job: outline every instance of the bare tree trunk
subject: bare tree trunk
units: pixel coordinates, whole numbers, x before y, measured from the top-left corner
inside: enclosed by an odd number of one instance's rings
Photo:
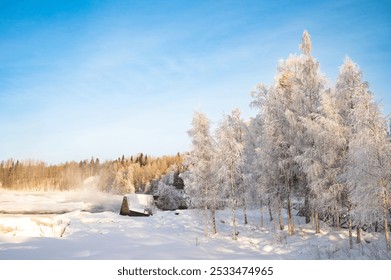
[[[217,233],[216,220],[216,210],[214,207],[211,212],[212,212],[212,233],[215,234]]]
[[[350,249],[353,249],[353,244],[352,229],[352,222],[350,212],[350,205],[348,208],[348,221],[349,237],[349,241]]]
[[[388,210],[384,209],[384,225],[386,244],[386,248],[389,253],[391,250],[390,240],[389,236],[389,232],[387,218],[387,211]]]
[[[237,196],[236,188],[233,176],[233,172],[232,169],[230,175],[231,187],[232,203],[231,208],[232,206],[232,236],[233,240],[237,240],[236,220],[236,212],[237,200],[236,196]]]
[[[291,202],[290,195],[288,195],[288,200],[287,204],[288,210],[288,229],[289,235],[294,235],[294,224],[292,215]]]
[[[350,249],[353,249],[353,244],[352,229],[352,222],[350,216],[348,220],[349,232],[349,241]]]
[[[305,220],[306,224],[310,223],[311,219],[310,218],[311,214],[309,202],[309,193],[308,188],[306,188],[305,193],[304,209],[305,213],[304,212],[305,216]]]
[[[315,212],[313,208],[311,210],[312,224],[312,228],[315,228]]]
[[[264,225],[263,209],[263,202],[261,198],[260,200],[260,225],[262,229]]]
[[[386,247],[387,251],[390,252],[391,250],[391,246],[390,242],[389,233],[387,217],[387,202],[386,191],[384,191],[383,206],[384,231],[385,231]]]
[[[288,234],[290,235],[294,235],[294,224],[292,214],[291,197],[290,199],[291,189],[290,183],[288,178],[286,176],[285,182],[288,194],[287,197],[287,202],[288,220]]]
[[[334,227],[339,228],[340,228],[340,216],[338,202],[337,200],[335,207],[334,205]]]
[[[273,226],[276,231],[277,229],[277,221],[275,218],[273,221]],[[277,213],[275,212],[273,212],[276,217],[277,215]]]
[[[320,227],[319,218],[319,214],[317,209],[315,209],[314,212],[314,217],[315,227],[316,233],[320,233]]]
[[[270,221],[273,221],[273,216],[271,208],[270,198],[268,201],[268,209],[269,213]]]
[[[384,228],[386,244],[386,248],[389,253],[391,251],[391,247],[389,233],[387,217],[388,215],[387,216],[388,208],[387,210],[388,203],[387,198],[386,183],[383,177],[380,182],[381,187],[384,189],[383,196],[383,216]]]
[[[282,204],[280,192],[278,190],[277,195],[277,209],[279,225],[280,230],[283,230],[284,228],[284,226],[282,216],[281,204]]]
[[[212,189],[214,190],[213,192],[211,212],[212,216],[212,233],[215,234],[217,233],[216,218],[216,210],[217,206],[216,199],[216,193],[215,188]]]
[[[243,206],[243,213],[244,221],[244,225],[248,224],[247,213],[246,200],[243,196],[242,200]]]
[[[232,235],[233,240],[237,240],[237,233],[238,235],[236,228],[236,199],[233,200],[232,213],[232,233],[233,237]]]
[[[281,208],[281,203],[280,198],[279,196],[278,206],[278,210],[279,224],[280,230],[283,230],[284,228],[282,217]]]
[[[207,238],[208,234],[209,220],[208,209],[208,205],[207,201],[208,197],[208,188],[209,187],[205,186],[205,191],[204,204],[204,217],[205,221],[204,222],[204,227],[205,235]]]
[[[356,229],[357,238],[356,243],[361,243],[362,238],[361,237],[361,223],[359,223]]]

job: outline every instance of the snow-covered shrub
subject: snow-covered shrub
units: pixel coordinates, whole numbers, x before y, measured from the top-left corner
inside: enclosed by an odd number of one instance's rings
[[[158,198],[156,202],[158,208],[164,210],[175,210],[184,206],[185,199],[184,196],[184,192],[181,190],[176,189],[174,186],[167,185],[163,182],[159,182],[156,194]]]

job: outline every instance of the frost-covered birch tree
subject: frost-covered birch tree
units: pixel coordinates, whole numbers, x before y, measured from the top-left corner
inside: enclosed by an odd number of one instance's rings
[[[388,223],[391,195],[391,145],[386,130],[385,121],[377,104],[373,102],[368,84],[362,81],[362,74],[357,65],[347,58],[341,68],[335,88],[326,89],[326,79],[320,71],[320,65],[312,55],[312,45],[309,33],[304,31],[300,48],[303,54],[291,55],[286,59],[280,61],[274,83],[269,88],[260,83],[253,93],[252,107],[258,109],[257,115],[245,124],[240,118],[240,112],[236,110],[224,117],[216,131],[216,144],[209,133],[209,121],[195,115],[192,129],[189,134],[193,140],[193,150],[189,157],[190,162],[187,189],[197,207],[203,207],[205,211],[205,232],[208,228],[208,210],[212,210],[213,231],[216,232],[215,217],[216,208],[225,198],[232,211],[232,237],[236,240],[236,209],[243,206],[245,223],[246,221],[246,195],[251,194],[258,202],[261,207],[266,203],[269,207],[270,220],[278,221],[280,230],[284,229],[282,210],[286,208],[288,219],[288,234],[293,235],[295,231],[293,217],[293,200],[304,201],[304,206],[300,212],[304,214],[308,224],[312,213],[316,232],[320,232],[320,219],[333,222],[333,226],[340,227],[340,217],[347,218],[351,247],[352,243],[352,228],[356,225],[359,242],[361,226],[383,222],[387,249],[390,250]]]
[[[273,87],[269,89],[264,84],[259,84],[252,93],[253,100],[250,105],[254,108],[257,108],[259,111],[255,119],[253,131],[256,133],[254,136],[255,149],[258,160],[256,167],[258,171],[255,171],[256,179],[259,187],[259,191],[262,195],[263,199],[268,202],[270,221],[273,221],[273,216],[278,217],[279,227],[282,231],[284,228],[281,211],[282,207],[281,171],[279,167],[279,161],[283,159],[283,152],[285,147],[281,133],[282,124],[278,121],[283,112],[282,103]]]
[[[261,120],[262,128],[259,129],[262,131],[263,142],[258,142],[258,150],[261,160],[260,165],[261,173],[258,179],[262,188],[263,196],[267,198],[271,210],[270,213],[274,212],[277,217],[278,215],[279,227],[282,231],[284,228],[282,214],[283,201],[286,197],[287,191],[285,183],[285,178],[292,175],[290,167],[294,163],[292,157],[289,152],[290,143],[287,137],[288,127],[289,124],[286,118],[285,113],[290,101],[290,91],[283,91],[278,85],[279,82],[284,83],[280,76],[276,76],[275,85],[269,88],[261,84],[259,84],[253,94],[254,99],[251,105],[259,108],[259,115],[256,117]]]
[[[320,233],[319,213],[323,213],[323,217],[333,216],[334,220],[334,225],[338,225],[339,212],[340,208],[340,196],[343,189],[338,179],[338,177],[344,169],[341,165],[342,153],[346,143],[345,141],[343,128],[340,124],[340,119],[335,109],[330,89],[322,94],[321,105],[318,112],[310,113],[307,117],[303,117],[301,121],[306,130],[305,134],[311,141],[311,145],[307,146],[301,155],[297,155],[296,159],[299,163],[306,176],[306,180],[308,185],[311,205],[314,210],[314,220],[316,232]]]
[[[309,33],[304,30],[300,47],[303,53],[298,56],[293,54],[280,63],[274,85],[271,89],[265,109],[265,133],[274,140],[270,143],[280,143],[280,149],[277,153],[280,172],[279,184],[284,186],[284,195],[287,202],[288,220],[288,231],[291,236],[294,232],[294,225],[292,215],[291,199],[293,195],[304,197],[305,206],[303,211],[306,217],[306,222],[309,223],[310,211],[310,203],[316,217],[322,202],[316,200],[321,197],[327,180],[320,180],[319,175],[325,167],[319,159],[319,154],[315,131],[311,131],[310,126],[320,114],[321,98],[325,85],[325,77],[321,74],[319,64],[313,57],[311,53],[312,47]]]
[[[239,110],[234,110],[231,115],[224,116],[216,132],[217,150],[216,158],[219,166],[218,175],[229,195],[229,204],[231,208],[232,216],[232,237],[235,241],[237,238],[237,227],[236,212],[240,197],[239,185],[242,180],[242,176],[243,156],[242,157],[243,149],[242,132],[236,124],[240,114]]]
[[[342,98],[346,98],[349,106],[347,115],[350,119],[351,131],[351,136],[347,153],[346,171],[345,176],[348,189],[352,219],[358,226],[364,224],[371,224],[382,221],[384,226],[387,251],[391,249],[389,236],[388,221],[388,213],[390,208],[391,188],[391,145],[387,135],[387,131],[386,120],[381,114],[379,107],[373,100],[373,96],[367,83],[362,81],[362,73],[356,64],[349,59],[346,59],[340,71],[339,83],[337,85],[338,89],[342,95]]]
[[[341,188],[336,179],[338,171],[341,146],[344,145],[343,131],[339,124],[338,114],[333,109],[334,104],[330,90],[325,90],[326,79],[320,71],[320,66],[318,61],[312,56],[311,51],[312,47],[310,37],[307,31],[304,30],[301,47],[303,54],[298,57],[290,74],[290,84],[292,85],[293,97],[293,105],[291,109],[294,113],[290,122],[292,128],[296,131],[294,139],[294,147],[297,149],[293,151],[296,160],[303,174],[298,174],[299,178],[302,182],[299,194],[304,195],[305,203],[304,211],[307,224],[309,221],[310,207],[314,214],[316,232],[320,231],[318,216],[319,212],[327,213],[335,206],[334,202],[339,195]]]
[[[341,157],[340,162],[341,170],[338,175],[341,183],[341,195],[338,203],[342,207],[346,207],[347,211],[348,211],[346,216],[349,230],[350,242],[350,246],[353,246],[352,234],[353,220],[353,213],[356,206],[352,201],[351,196],[351,192],[354,188],[352,182],[347,175],[351,170],[349,167],[349,160],[351,165],[352,163],[349,159],[352,155],[351,147],[354,145],[353,139],[355,134],[359,132],[357,124],[361,122],[356,110],[364,104],[368,106],[371,94],[369,91],[368,84],[362,81],[362,73],[357,65],[351,59],[347,57],[340,69],[334,92],[335,109],[339,116],[340,124],[343,130],[343,136],[345,140],[345,144],[341,152]],[[357,240],[359,243],[360,241],[361,220],[356,218]]]
[[[261,164],[262,160],[260,156],[259,148],[262,140],[262,122],[260,118],[260,113],[256,117],[251,119],[245,127],[245,137],[243,155],[243,172],[244,194],[248,203],[252,206],[259,206],[261,213],[260,222],[260,226],[263,227],[264,218],[263,209],[265,198],[264,198],[262,185],[260,181],[260,177],[262,172],[261,168]]]
[[[244,151],[246,139],[247,126],[241,118],[241,113],[239,109],[234,109],[231,114],[227,116],[228,120],[228,125],[232,127],[233,131],[235,132],[237,143],[240,145],[241,149],[240,159],[241,163],[239,167],[240,167],[240,173],[241,175],[236,178],[236,183],[238,190],[237,194],[238,198],[238,206],[242,207],[243,215],[243,223],[246,224],[248,223],[247,212],[247,205],[248,201],[247,197],[249,189],[249,184],[251,184],[251,178],[249,175],[249,169],[248,171],[244,159],[245,161]]]
[[[210,133],[210,122],[204,113],[199,112],[195,112],[192,123],[193,127],[188,133],[192,140],[192,150],[187,158],[188,170],[188,176],[185,176],[185,190],[191,199],[196,208],[200,208],[204,210],[205,235],[207,236],[209,232],[209,210],[211,207],[216,192],[214,189],[215,185],[215,176],[213,166],[213,148],[213,139]],[[216,229],[214,215],[212,218],[214,233]]]
[[[314,156],[316,148],[314,137],[315,136],[308,128],[308,124],[313,120],[315,115],[319,114],[321,97],[325,84],[325,77],[321,74],[319,62],[311,55],[312,47],[309,33],[304,30],[300,47],[302,51],[301,55],[288,58],[281,76],[282,89],[291,91],[291,102],[285,113],[288,120],[290,129],[293,133],[289,136],[293,139],[290,149],[290,152],[297,164],[294,175],[298,183],[296,187],[299,195],[304,197],[304,213],[306,217],[306,222],[309,223],[310,207],[315,211],[315,218],[317,215],[317,208],[314,201],[318,196],[314,182],[318,180],[316,173],[309,172],[321,167],[313,165],[307,169],[304,163],[315,163]]]
[[[264,136],[263,147],[261,148],[263,161],[263,182],[269,186],[268,192],[275,203],[277,210],[282,208],[278,205],[283,200],[287,201],[288,223],[288,234],[294,234],[294,226],[292,210],[292,197],[295,195],[304,197],[306,219],[309,223],[310,211],[310,197],[314,210],[318,208],[314,202],[318,195],[320,181],[315,170],[322,168],[316,160],[316,149],[314,132],[307,127],[313,122],[315,117],[320,115],[321,101],[321,96],[325,86],[325,78],[320,72],[319,63],[313,58],[311,53],[312,47],[310,37],[307,31],[304,31],[300,47],[303,53],[299,55],[292,55],[279,63],[278,70],[273,86],[268,89],[262,85],[258,89],[258,97],[252,104],[258,107],[263,121],[263,132]],[[283,226],[280,221],[280,229]],[[275,190],[270,189],[271,185]]]
[[[339,73],[333,94],[334,100],[335,110],[339,116],[339,122],[342,129],[345,144],[342,148],[341,153],[340,164],[341,168],[337,175],[339,179],[341,193],[339,197],[336,201],[336,208],[338,205],[347,209],[347,222],[349,230],[349,239],[350,247],[353,247],[352,230],[353,223],[352,218],[352,204],[350,196],[350,192],[349,181],[346,175],[348,163],[348,158],[352,137],[355,132],[354,126],[356,121],[353,117],[353,112],[364,95],[367,87],[362,80],[362,74],[358,67],[350,58],[346,57],[343,64],[340,68]],[[357,226],[357,239],[360,239],[360,223]]]

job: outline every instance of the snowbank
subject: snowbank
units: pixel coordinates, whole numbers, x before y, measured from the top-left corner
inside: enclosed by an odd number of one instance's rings
[[[391,259],[390,253],[385,252],[384,234],[363,232],[363,243],[354,245],[354,249],[349,249],[348,234],[347,229],[335,230],[323,225],[321,233],[316,235],[310,224],[305,224],[304,218],[295,216],[295,236],[289,236],[286,231],[276,230],[265,211],[264,227],[260,227],[260,210],[256,209],[248,211],[249,224],[245,225],[241,222],[241,211],[237,212],[239,236],[237,241],[232,240],[230,224],[231,220],[230,211],[221,210],[217,211],[217,235],[204,236],[203,213],[195,210],[158,211],[152,216],[146,219],[134,217],[120,216],[117,211],[89,212],[78,209],[64,214],[38,215],[16,215],[4,214],[0,215],[0,259],[99,259],[103,260],[114,259],[137,259],[141,260],[154,259],[158,260],[189,259],[230,259],[234,260],[261,259],[285,260],[290,259]],[[26,199],[31,206],[46,202],[54,206],[53,198],[60,203],[73,203],[67,193],[48,193],[32,196],[28,193],[8,193],[0,193],[0,205],[22,200],[25,208]],[[106,194],[106,201],[117,200],[117,209],[122,197],[116,196],[110,197]],[[86,199],[74,198],[81,202],[86,203]],[[284,211],[284,222],[286,223],[286,215]]]

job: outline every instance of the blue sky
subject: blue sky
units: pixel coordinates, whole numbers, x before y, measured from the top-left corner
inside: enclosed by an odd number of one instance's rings
[[[298,48],[304,28],[311,33],[314,55],[319,61],[323,72],[333,84],[346,54],[359,64],[377,100],[381,102],[385,114],[391,113],[391,96],[387,87],[391,71],[391,1],[135,1],[76,1],[0,1],[0,161],[10,158],[43,160],[52,163],[86,159],[92,156],[105,160],[141,152],[156,156],[187,151],[191,145],[188,135],[194,110],[203,110],[215,124],[225,114],[238,107],[246,119],[257,113],[249,108],[249,93],[259,81],[270,85],[276,72],[278,60],[299,52]]]

